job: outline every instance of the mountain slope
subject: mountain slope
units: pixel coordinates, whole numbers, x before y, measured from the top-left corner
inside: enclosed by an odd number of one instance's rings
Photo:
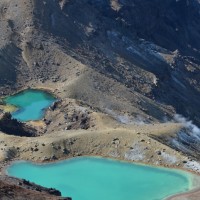
[[[43,1],[35,0],[23,2],[24,1],[3,1],[1,4],[1,28],[2,35],[6,35],[4,40],[0,43],[1,47],[1,70],[3,74],[0,83],[4,91],[6,83],[8,87],[14,86],[19,88],[23,85],[31,86],[32,82],[59,81],[63,77],[64,82],[71,70],[78,72],[83,64],[93,70],[124,85],[124,92],[129,91],[133,94],[145,96],[147,101],[156,100],[159,104],[155,103],[158,108],[166,105],[173,106],[177,112],[192,119],[198,124],[200,123],[199,111],[200,107],[199,94],[200,90],[199,79],[200,81],[199,65],[200,61],[198,60],[200,43],[199,45],[199,2],[195,0],[189,1],[182,0],[178,1],[173,0],[161,2],[156,0],[152,1],[109,1],[105,0],[101,1],[93,0],[75,1],[68,1],[64,0],[56,1]],[[8,55],[12,55],[12,59],[6,59]],[[165,118],[164,114],[158,118],[160,119]],[[15,15],[11,15],[14,11]]]
[[[200,164],[190,159],[192,157],[199,161],[200,129],[185,118],[190,119],[200,127],[200,0],[74,0],[0,0],[0,98],[27,88],[40,88],[50,91],[58,97],[59,101],[48,110],[42,122],[27,122],[28,125],[35,126],[42,137],[28,138],[0,134],[2,140],[0,154],[0,160],[27,159],[38,161],[42,161],[88,154],[108,156],[134,160],[134,148],[139,149],[138,153],[147,155],[144,159],[138,161],[169,166],[178,166],[198,172]],[[11,179],[8,183],[0,185],[5,191],[9,188],[13,189],[13,194],[18,196],[17,189],[25,194],[31,192],[23,187],[10,185]],[[177,121],[182,124],[162,123]],[[116,134],[120,144],[115,145]],[[31,195],[39,195],[34,190]],[[46,193],[43,198],[50,198]],[[37,145],[38,151],[33,151]],[[182,114],[184,118],[175,114]]]

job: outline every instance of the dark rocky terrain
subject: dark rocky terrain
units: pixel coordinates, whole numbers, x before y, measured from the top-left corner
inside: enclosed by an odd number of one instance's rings
[[[11,178],[6,176],[1,176],[0,179],[0,199],[3,200],[8,200],[12,199],[21,200],[28,200],[26,199],[35,200],[71,200],[71,198],[63,198],[61,197],[61,193],[57,190],[51,188],[49,189],[42,187],[33,183],[31,183],[25,180],[20,180],[15,178]]]
[[[181,151],[186,155],[199,159],[200,130],[196,127],[200,125],[200,4],[199,0],[80,0],[1,0],[0,5],[0,87],[1,97],[28,87],[48,88],[62,100],[56,109],[47,111],[44,122],[47,127],[41,131],[46,134],[71,129],[88,129],[96,126],[92,112],[100,112],[110,116],[120,123],[129,124],[133,122],[137,124],[161,123],[175,121],[187,123],[186,118],[193,121],[167,142],[161,137],[155,137],[159,141],[168,145],[174,149]],[[177,119],[175,114],[180,114],[185,117]]]
[[[10,113],[5,113],[1,119],[0,120],[0,131],[5,132],[7,134],[15,135],[19,136],[23,136],[32,137],[36,136],[36,130],[30,127],[26,126],[27,125],[23,123],[16,120],[17,119],[12,119],[12,117]]]
[[[69,56],[99,72],[103,75],[125,85],[126,89],[134,93],[138,93],[145,97],[143,99],[145,105],[149,101],[146,97],[154,101],[158,111],[154,113],[145,109],[146,113],[160,120],[160,116],[158,112],[163,105],[173,106],[176,112],[185,116],[193,120],[196,124],[200,124],[199,110],[200,106],[199,96],[200,88],[199,82],[200,78],[199,67],[200,28],[199,12],[200,6],[198,0],[181,0],[177,1],[173,0],[163,1],[155,0],[151,1],[129,0],[124,1],[116,0],[104,0],[100,1],[96,0],[87,0],[81,1],[71,0],[41,1],[37,0],[27,1],[18,0],[12,1],[1,1],[1,52],[1,77],[0,82],[2,92],[11,89],[21,88],[25,85],[30,86],[32,82],[37,81],[43,82],[50,80],[54,82],[61,81],[65,81],[63,70],[69,71],[65,65]],[[87,96],[76,97],[86,101]],[[64,53],[66,57],[60,57]],[[136,100],[134,103],[139,104]]]

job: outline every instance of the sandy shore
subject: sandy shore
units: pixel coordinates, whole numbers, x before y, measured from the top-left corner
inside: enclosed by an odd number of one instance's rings
[[[165,200],[200,200],[200,189],[196,189],[185,193],[178,194],[168,198]]]

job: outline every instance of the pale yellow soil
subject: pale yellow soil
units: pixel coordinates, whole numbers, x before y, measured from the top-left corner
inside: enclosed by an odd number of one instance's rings
[[[2,110],[4,112],[13,112],[17,110],[18,108],[12,105],[0,105],[0,110]]]
[[[51,161],[55,159],[63,159],[74,156],[95,155],[133,161],[148,163],[155,165],[160,165],[174,167],[179,167],[183,166],[182,161],[188,159],[180,153],[161,143],[151,138],[149,135],[158,134],[167,135],[170,133],[178,131],[182,125],[173,123],[148,125],[132,125],[128,126],[119,124],[107,116],[105,115],[95,113],[96,119],[99,123],[96,127],[86,130],[70,130],[54,132],[38,137],[33,138],[12,136],[1,133],[0,136],[0,155],[1,160],[14,158],[21,159],[39,161],[39,162],[46,161]],[[176,159],[172,162],[166,158],[171,155]],[[158,153],[160,150],[161,154]]]

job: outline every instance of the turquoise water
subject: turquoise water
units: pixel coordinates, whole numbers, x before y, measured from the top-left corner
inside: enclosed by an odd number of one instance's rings
[[[152,167],[107,159],[92,157],[83,157],[81,158],[75,158],[51,164],[39,165],[28,162],[16,162],[7,169],[8,175],[29,180],[46,187],[52,187],[61,191],[63,196],[70,196],[74,200],[160,200],[164,198],[177,193],[184,192],[190,189],[190,183],[192,179],[192,175],[183,171]]]
[[[45,110],[48,107],[55,101],[55,98],[50,94],[41,90],[38,90],[29,89],[25,90],[12,96],[5,98],[4,101],[9,105],[13,105],[19,108],[18,110],[12,113],[12,117],[20,121],[23,121],[38,120],[42,118],[43,118]]]

